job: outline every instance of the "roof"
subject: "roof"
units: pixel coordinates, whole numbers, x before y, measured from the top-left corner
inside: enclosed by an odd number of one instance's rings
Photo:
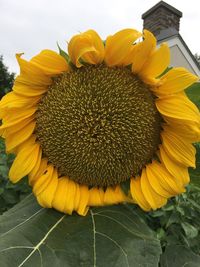
[[[198,63],[196,59],[190,50],[180,34],[176,29],[172,28],[168,28],[168,29],[161,30],[161,31],[157,37],[156,35],[156,38],[158,42],[158,43],[162,43],[163,42],[177,37],[185,48],[187,52],[191,58],[198,69],[200,70],[199,64]]]
[[[160,7],[164,7],[170,11],[176,14],[177,16],[182,17],[182,12],[170,5],[163,1],[161,1],[159,2],[147,11],[146,12],[142,14],[142,19],[146,18],[146,17],[152,13],[157,9]]]

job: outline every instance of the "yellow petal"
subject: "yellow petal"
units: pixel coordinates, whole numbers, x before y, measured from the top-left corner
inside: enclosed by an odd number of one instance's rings
[[[41,95],[48,91],[48,87],[42,86],[37,86],[25,84],[23,84],[20,82],[19,82],[16,80],[12,89],[13,89],[13,91],[20,95],[24,96],[30,99],[30,101],[33,97],[37,97],[37,96],[41,98]]]
[[[77,210],[76,210],[79,215],[85,216],[87,214],[89,207],[88,209],[89,194],[89,190],[87,186],[85,185],[79,185],[80,193],[80,200]]]
[[[5,137],[5,129],[0,129],[0,137],[6,138]]]
[[[141,178],[139,177],[135,177],[137,178],[131,178],[130,185],[130,190],[132,197],[136,202],[143,210],[147,211],[151,210],[151,206],[149,204],[146,200],[146,198],[145,198],[141,188]]]
[[[115,196],[114,189],[111,187],[107,187],[106,191],[105,192],[104,199],[104,203],[108,205],[116,204],[118,203],[116,199],[116,194]]]
[[[167,170],[164,166],[156,161],[151,162],[153,163],[147,165],[146,168],[146,173],[148,180],[152,187],[155,192],[164,197],[167,198],[174,196],[185,191],[182,184],[180,180],[176,178],[176,176],[173,177]]]
[[[93,30],[89,30],[85,32],[74,36],[70,41],[68,45],[68,50],[71,61],[77,66],[75,67],[80,67],[83,65],[80,61],[81,59],[86,62],[92,64],[98,64],[102,62],[104,57],[104,46],[102,41],[98,34]]]
[[[118,203],[125,202],[127,202],[129,200],[127,196],[125,194],[120,185],[118,185],[114,187],[114,191],[117,199],[118,201]],[[104,200],[105,202],[105,197]]]
[[[184,95],[184,94],[180,93],[179,94],[168,96],[164,98],[158,99],[156,101],[156,106],[159,112],[163,115],[176,121],[180,121],[184,123],[186,121],[196,122],[198,125],[200,122],[200,118],[199,113],[197,109],[193,103]]]
[[[88,205],[91,206],[103,206],[104,204],[104,190],[101,188],[94,187],[90,189],[89,192],[89,198]]]
[[[29,174],[36,164],[38,159],[40,149],[40,145],[34,142],[34,137],[32,137],[30,138],[22,144],[20,145],[20,149],[11,167],[9,174],[10,180],[15,183],[19,181],[20,179]]]
[[[183,166],[179,164],[168,156],[168,154],[167,154],[161,144],[159,148],[160,154],[160,158],[162,162],[165,166],[168,171],[169,171],[174,178],[175,176],[177,180],[178,179],[183,186],[187,185],[189,183],[190,179],[188,171],[188,168]]]
[[[68,179],[68,183],[66,187],[66,193],[65,191],[66,196],[66,200],[64,210],[64,212],[71,215],[74,210],[75,206],[75,202],[76,192],[78,185],[72,180]]]
[[[39,177],[34,181],[33,186],[33,191],[35,195],[36,196],[37,196],[45,190],[50,182],[52,178],[54,170],[54,168],[52,164],[50,164],[49,166],[48,164],[46,171]]]
[[[110,187],[112,186],[108,187],[107,188],[104,195],[104,203],[107,205],[117,204],[123,202],[127,201],[125,200],[127,199],[120,186]]]
[[[32,106],[36,105],[39,100],[40,100],[40,96],[36,96],[36,97],[29,98],[19,95],[18,94],[14,92],[10,92],[3,97],[0,102],[0,115],[1,119],[8,111],[9,113],[9,109],[16,108],[32,107]]]
[[[166,120],[168,125],[168,129],[170,129],[176,132],[178,136],[179,136],[182,138],[187,140],[192,143],[200,141],[200,124],[189,122],[191,123],[186,123],[185,120],[183,124],[183,122],[174,122],[172,119],[171,121],[168,117],[167,120],[165,117],[165,121]]]
[[[21,122],[28,118],[30,118],[36,111],[36,107],[32,107],[27,109],[13,109],[9,111],[9,114],[6,114],[3,119],[3,123],[0,127],[0,129],[3,129],[16,125]]]
[[[166,129],[161,134],[162,142],[163,140],[162,145],[167,154],[177,162],[182,165],[186,167],[195,167],[195,155],[196,151],[193,145],[186,140],[180,137],[176,134]]]
[[[126,56],[124,57],[122,66],[126,66],[132,64],[133,62],[134,57],[135,55],[136,49],[135,49],[137,44],[135,42],[130,48],[130,49]]]
[[[76,184],[76,192],[74,202],[74,210],[77,211],[79,207],[80,199],[80,185],[78,184]]]
[[[142,170],[141,181],[141,187],[143,194],[145,198],[149,204],[154,210],[161,207],[167,203],[167,198],[162,196],[159,194],[154,190],[149,182],[148,177],[147,179],[146,169],[144,169]]]
[[[98,34],[93,30],[89,30],[84,33],[84,34],[89,35],[91,38],[94,46],[97,52],[85,53],[82,57],[83,61],[87,62],[91,64],[98,64],[102,62],[104,58],[105,51],[103,42]]]
[[[190,106],[190,107],[199,117],[199,123],[200,121],[200,113],[198,108],[188,97],[185,91],[181,91],[183,92],[179,92],[175,94],[177,96],[182,99],[185,103],[186,105]]]
[[[42,157],[42,149],[40,149],[40,150],[37,162],[33,169],[31,171],[28,176],[29,180],[29,185],[30,183],[30,181],[36,178],[35,177],[35,176],[37,172],[38,172],[41,165]],[[40,177],[42,174],[39,176]]]
[[[34,120],[34,115],[33,115],[29,117],[24,119],[17,123],[13,125],[6,128],[5,127],[5,131],[4,132],[6,137],[12,134],[16,134],[15,133],[21,130],[29,124]],[[4,127],[3,124],[2,127]],[[1,129],[1,125],[0,127]]]
[[[51,84],[52,82],[51,78],[46,75],[45,74],[43,71],[34,64],[23,59],[21,57],[22,54],[17,54],[16,57],[20,67],[20,74],[21,75],[17,76],[16,81],[21,83],[23,84],[41,86],[47,86]]]
[[[170,61],[170,51],[168,46],[166,43],[162,43],[160,47],[156,50],[152,52],[143,66],[139,74],[145,82],[145,78],[155,78],[162,74],[166,69],[169,65]]]
[[[33,185],[37,179],[41,177],[46,171],[48,166],[48,160],[44,158],[41,159],[41,155],[39,155],[39,161],[38,159],[37,163],[33,169],[29,174],[29,183],[32,187]],[[38,162],[40,161],[40,165]],[[38,163],[39,164],[39,168],[38,165]]]
[[[153,52],[156,47],[156,39],[152,33],[147,30],[144,30],[144,40],[136,45],[134,49],[135,49],[135,53],[134,51],[132,61],[133,62],[132,67],[132,72],[136,74],[140,72],[143,66],[152,52]]]
[[[67,62],[66,61],[62,56],[55,52],[51,50],[46,50],[48,49],[41,51],[38,55],[32,58],[30,62],[35,64],[38,67],[43,70],[46,75],[54,75],[69,71],[69,67]]]
[[[112,36],[109,36],[106,41],[105,52],[105,61],[108,66],[112,66],[123,65],[124,61],[123,60],[127,58],[127,56],[130,52],[133,44],[141,35],[141,33],[133,29],[125,29],[116,33]]]
[[[48,208],[52,208],[52,202],[54,198],[55,193],[57,189],[58,183],[58,176],[57,171],[58,170],[54,169],[52,176],[46,188],[38,195],[37,194],[37,199],[39,203],[42,207]]]
[[[153,89],[153,90],[157,95],[162,96],[163,96],[180,92],[181,91],[182,91],[194,83],[199,80],[199,78],[188,71],[184,68],[180,67],[178,68],[174,68],[170,70],[164,75],[161,78],[161,84],[160,86]]]
[[[29,138],[32,134],[34,130],[36,125],[36,121],[33,121],[27,125],[21,130],[17,132],[14,134],[8,135],[6,138],[6,150],[7,152],[11,152],[15,147],[22,143]]]
[[[54,198],[52,202],[52,207],[61,212],[65,212],[64,211],[65,208],[67,195],[66,192],[69,180],[64,177],[62,177],[58,179],[58,182],[55,194],[54,193]]]

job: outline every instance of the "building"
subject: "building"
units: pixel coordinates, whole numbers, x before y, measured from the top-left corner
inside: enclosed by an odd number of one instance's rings
[[[171,60],[170,65],[174,67],[180,66],[184,67],[196,75],[200,76],[200,68],[196,60],[185,42],[181,36],[179,32],[180,24],[180,20],[182,16],[182,12],[178,10],[172,6],[163,1],[160,1],[154,6],[148,10],[142,15],[143,23],[143,28],[153,32],[157,39],[158,45],[163,42],[167,42],[170,48],[171,54]]]

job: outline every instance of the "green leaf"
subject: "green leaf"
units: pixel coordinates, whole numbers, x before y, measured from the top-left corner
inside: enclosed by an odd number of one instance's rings
[[[167,247],[164,253],[161,257],[161,267],[184,267],[182,266],[189,267],[199,267],[200,265],[200,256],[197,255],[190,250],[190,249],[180,245],[172,245]]]
[[[183,228],[186,235],[188,239],[190,239],[196,237],[198,234],[198,229],[193,226],[190,224],[186,222],[182,223],[181,224],[182,228]]]
[[[4,190],[3,188],[0,188],[0,195],[3,194]]]
[[[6,194],[3,195],[3,197],[6,202],[6,203],[10,204],[14,204],[16,203],[18,199],[18,195],[16,191],[12,190],[6,190]]]
[[[63,57],[64,57],[67,62],[69,62],[69,56],[65,51],[61,49],[58,43],[57,44],[59,50],[59,54]]]
[[[195,169],[191,168],[189,170],[191,181],[191,183],[199,187],[200,189],[200,143],[196,143],[195,145],[196,151],[196,167]]]
[[[13,267],[17,266],[30,267],[65,266],[74,267],[83,266],[88,267],[92,266],[113,267],[132,266],[137,267],[142,266],[157,267],[161,251],[160,245],[154,234],[143,221],[134,208],[128,205],[124,205],[110,206],[90,209],[87,216],[83,217],[74,214],[71,216],[60,213],[52,209],[44,209],[39,206],[32,195],[31,195],[0,217],[0,267]]]
[[[187,88],[186,92],[191,101],[194,102],[200,109],[200,83],[198,82],[196,83],[195,83],[189,87]]]
[[[9,170],[7,166],[5,165],[0,165],[0,176],[4,178],[7,178],[8,176],[8,172]]]

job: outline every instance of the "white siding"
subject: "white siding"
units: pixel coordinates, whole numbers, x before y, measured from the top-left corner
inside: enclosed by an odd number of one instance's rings
[[[167,42],[170,48],[171,54],[171,60],[170,65],[174,67],[184,67],[194,74],[198,76],[200,76],[200,71],[198,67],[196,65],[193,59],[188,52],[188,51],[185,47],[181,41],[178,37],[172,37],[161,41],[163,42]]]

